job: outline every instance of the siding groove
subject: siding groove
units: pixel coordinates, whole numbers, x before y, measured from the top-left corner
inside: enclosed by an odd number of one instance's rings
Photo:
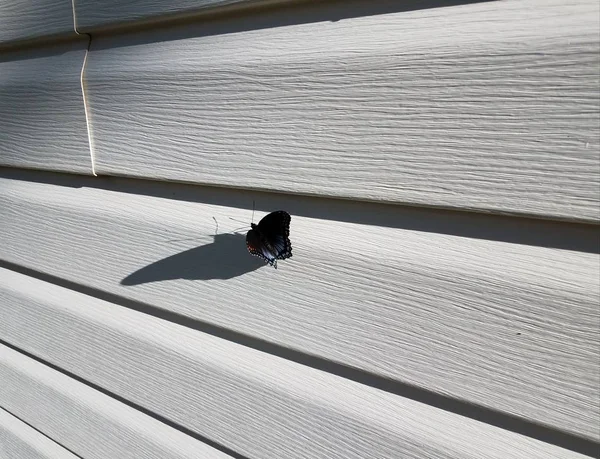
[[[81,459],[81,457],[71,452],[17,417],[0,407],[0,457],[6,459]]]
[[[330,221],[294,216],[291,227],[295,256],[278,271],[264,269],[262,263],[246,254],[242,236],[222,234],[214,238],[214,216],[222,223],[221,232],[227,231],[228,218],[249,219],[251,211],[226,206],[183,202],[88,188],[69,188],[1,179],[0,198],[4,212],[0,229],[10,243],[0,249],[1,259],[196,320],[396,380],[578,434],[595,438],[598,412],[596,405],[599,374],[588,370],[598,359],[598,337],[599,259],[593,254]],[[369,239],[360,239],[368,227]],[[295,215],[291,201],[285,206]]]
[[[600,444],[594,441],[521,418],[449,397],[363,371],[280,346],[258,339],[196,321],[183,316],[102,291],[9,263],[0,261],[0,267],[104,301],[222,339],[293,362],[408,399],[485,423],[489,425],[567,449],[592,456]],[[106,391],[96,385],[91,386],[178,430],[238,458],[234,452],[223,450],[221,446],[201,437],[189,430],[124,399]],[[82,380],[72,373],[50,365],[73,378],[90,385],[88,381]]]
[[[0,381],[4,390],[0,393],[0,405],[26,421],[47,436],[63,444],[79,456],[86,459],[127,458],[177,459],[202,457],[218,459],[230,459],[235,456],[229,456],[182,433],[122,403],[91,387],[17,351],[13,348],[0,343]]]
[[[0,441],[1,459],[216,458],[254,459],[355,457],[408,458],[600,458],[600,93],[600,5],[594,0],[417,1],[191,0],[39,0],[0,1]],[[244,232],[232,229],[250,218],[256,201],[256,220],[271,210],[285,209],[292,215],[291,236],[295,256],[272,270],[246,252]]]
[[[307,8],[296,23],[283,11],[192,24],[180,27],[95,38],[86,72],[93,122],[97,173],[371,201],[513,214],[598,223],[600,149],[599,46],[600,11],[596,0],[580,0],[566,7],[562,1],[533,0],[496,2],[359,17],[337,22],[321,20],[319,4]]]
[[[259,352],[179,326],[19,275],[4,272],[2,277],[13,282],[3,287],[1,295],[11,300],[12,308],[3,310],[7,319],[2,331],[13,343],[98,385],[206,436],[218,439],[238,451],[245,451],[251,457],[479,457],[484,450],[487,457],[582,457],[577,454],[440,410]],[[73,352],[75,343],[83,347],[80,352]],[[50,338],[54,346],[47,346]]]

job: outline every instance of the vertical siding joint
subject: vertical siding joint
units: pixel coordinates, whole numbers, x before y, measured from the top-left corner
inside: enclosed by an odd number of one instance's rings
[[[93,146],[91,131],[89,109],[84,78],[88,55],[90,50],[92,38],[90,34],[80,32],[77,27],[77,21],[75,4],[75,0],[72,0],[73,26],[76,34],[87,36],[88,40],[87,47],[84,58],[80,76],[80,80],[86,124],[91,166],[91,171],[94,176],[96,176]]]

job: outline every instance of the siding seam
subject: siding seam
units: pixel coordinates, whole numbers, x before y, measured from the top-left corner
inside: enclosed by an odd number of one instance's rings
[[[0,259],[0,267],[79,293],[173,323],[231,342],[349,380],[370,387],[468,418],[587,456],[595,457],[600,443],[592,439],[561,430],[509,413],[429,390],[350,366],[254,337],[173,312],[160,309],[147,303],[90,287],[8,261]],[[140,411],[237,459],[249,459],[239,453],[194,432],[112,392],[104,389],[30,352],[4,340],[1,336],[0,343],[94,388]]]
[[[0,410],[4,411],[15,418],[22,422],[29,427],[48,439],[54,443],[70,453],[74,456],[84,459],[82,456],[76,453],[71,449],[66,446],[62,443],[51,437],[36,427],[26,420],[21,417],[17,415],[6,407],[0,405]]]
[[[219,451],[232,457],[232,459],[251,459],[246,456],[194,431],[144,407],[98,385],[47,360],[20,347],[6,341],[0,338],[0,344],[33,360],[43,365],[95,390],[133,409],[191,437]],[[48,438],[60,445],[64,447],[63,445],[50,437]],[[27,424],[29,424],[20,418],[18,418]],[[6,412],[12,413],[5,409]]]
[[[95,169],[95,161],[91,131],[89,109],[84,78],[88,55],[90,50],[92,40],[92,36],[87,33],[82,33],[78,31],[77,24],[76,11],[75,4],[75,0],[72,0],[73,27],[76,34],[80,35],[87,36],[88,42],[82,66],[80,77],[80,81],[86,124],[91,166],[91,171],[94,176],[97,176]]]

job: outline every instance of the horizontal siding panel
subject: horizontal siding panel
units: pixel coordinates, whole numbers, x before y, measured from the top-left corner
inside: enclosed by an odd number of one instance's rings
[[[101,173],[367,200],[533,215],[551,218],[599,221],[600,158],[599,7],[597,0],[535,0],[491,2],[331,21],[336,12],[319,13],[324,6],[315,5],[299,12],[297,24],[285,10],[128,35],[100,36],[93,41],[85,76],[88,85],[97,169]]]
[[[217,459],[230,459],[231,457],[192,438],[86,385],[5,346],[0,344],[0,404],[45,434],[68,448],[80,457],[87,459],[127,458],[170,459],[198,458]],[[79,362],[85,364],[87,357],[81,352],[86,346],[86,336],[77,335],[82,341],[75,344],[64,356],[77,355]],[[11,308],[3,295],[0,301],[2,310]],[[52,349],[53,337],[49,334],[45,346]],[[27,285],[27,281],[11,277],[10,279],[19,282],[21,286]],[[4,273],[0,275],[0,282],[4,283],[8,278]],[[12,324],[27,334],[20,324]],[[45,319],[52,321],[51,316]]]
[[[50,439],[23,422],[6,411],[0,408],[0,457],[7,459],[81,459],[79,458]]]
[[[0,4],[0,47],[8,42],[25,40],[55,35],[75,35],[72,0],[2,0]]]
[[[243,235],[227,234],[236,225],[228,219],[249,220],[251,212],[221,205],[210,205],[90,188],[77,188],[0,179],[0,230],[6,242],[0,246],[1,259],[187,317],[412,385],[598,440],[599,335],[600,259],[594,254],[393,228],[293,216],[291,234],[295,257],[281,263],[280,270],[272,270],[246,252]],[[222,224],[217,237],[213,217]],[[284,206],[294,215],[293,199]]]
[[[88,41],[79,42],[39,49],[0,53],[0,165],[91,174],[91,163],[86,119],[80,78]]]
[[[244,457],[278,458],[421,458],[425,457],[446,458],[575,458],[581,455],[416,402],[147,315],[14,273],[2,270],[1,306],[4,319],[0,326],[6,339],[137,404],[236,451]],[[59,386],[62,375],[50,375],[50,370],[5,348],[0,348],[0,379],[8,379],[8,393],[0,396],[27,410],[29,394],[51,404],[57,392],[74,397],[66,380]],[[52,395],[43,398],[48,384],[52,384]]]
[[[130,22],[171,19],[178,17],[187,17],[191,14],[205,11],[209,9],[235,5],[243,6],[260,3],[268,3],[264,1],[248,0],[174,0],[167,2],[159,0],[132,0],[125,2],[118,0],[76,0],[75,5],[78,30],[84,32],[93,32],[100,29]]]

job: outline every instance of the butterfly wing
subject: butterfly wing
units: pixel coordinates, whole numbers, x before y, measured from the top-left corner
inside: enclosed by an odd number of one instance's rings
[[[249,252],[253,255],[264,259],[267,263],[276,268],[276,257],[273,250],[264,239],[260,233],[257,229],[253,229],[247,232],[246,239],[246,244]]]
[[[289,238],[289,229],[291,220],[291,216],[286,211],[276,211],[269,214],[262,219],[257,226],[257,228],[270,247],[276,259],[285,259],[292,257],[292,247]]]
[[[276,268],[278,259],[284,259],[292,257],[292,250],[291,243],[289,239],[289,227],[291,219],[290,215],[284,211],[277,211],[269,214],[262,219],[257,225],[253,225],[253,229],[248,232],[246,238],[247,247],[250,253],[263,259]]]

